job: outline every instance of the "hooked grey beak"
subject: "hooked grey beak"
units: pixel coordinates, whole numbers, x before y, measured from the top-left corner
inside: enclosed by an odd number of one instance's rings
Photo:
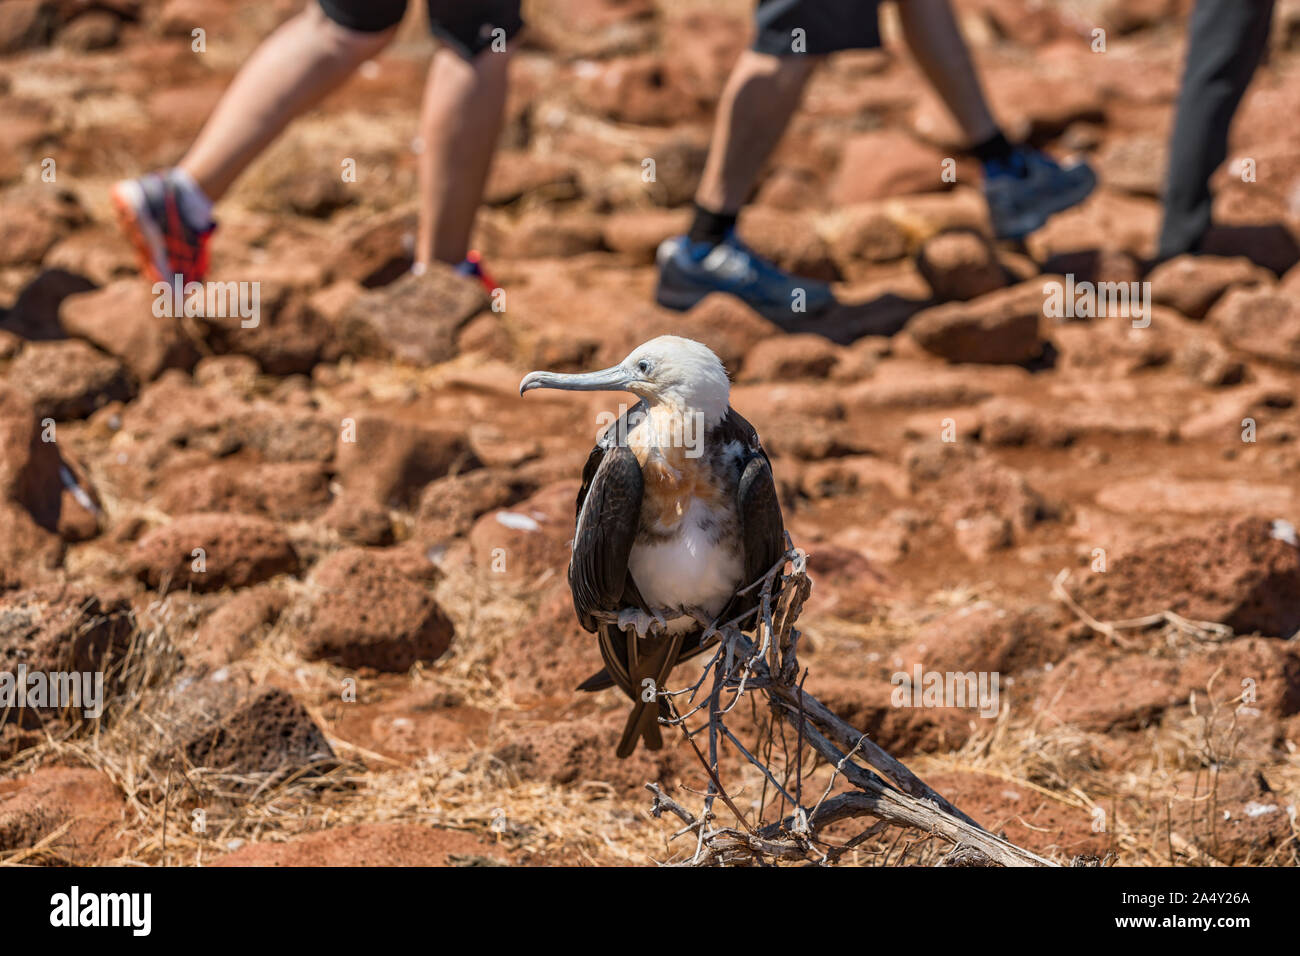
[[[585,373],[568,374],[539,371],[531,372],[523,378],[520,384],[520,395],[534,389],[543,388],[586,391],[625,391],[638,380],[620,365],[602,370]]]

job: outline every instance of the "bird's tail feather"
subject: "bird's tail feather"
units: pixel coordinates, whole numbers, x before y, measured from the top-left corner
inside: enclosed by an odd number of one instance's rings
[[[703,651],[717,643],[716,635],[706,643],[700,641],[701,630],[690,635],[689,640],[684,640],[675,664],[680,664],[699,655]],[[615,686],[615,681],[606,667],[588,677],[574,689],[584,692],[597,692]]]
[[[616,751],[618,758],[628,758],[635,750],[638,739],[642,740],[647,750],[654,751],[662,749],[663,745],[662,735],[658,722],[660,708],[647,705],[637,705],[629,715],[621,738]]]
[[[638,738],[643,739],[648,750],[660,750],[663,745],[658,719],[662,712],[666,716],[667,707],[658,695],[677,660],[684,634],[669,635],[656,650],[642,658],[635,653],[637,637],[630,635],[629,671],[632,678],[632,688],[636,696],[616,753],[621,758],[628,758],[635,749]],[[653,681],[654,697],[648,702],[641,698],[643,680],[648,677]]]

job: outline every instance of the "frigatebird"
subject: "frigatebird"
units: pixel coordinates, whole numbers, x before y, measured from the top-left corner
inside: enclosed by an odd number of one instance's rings
[[[708,646],[697,612],[724,623],[750,612],[738,626],[747,631],[755,627],[759,589],[751,586],[769,571],[786,551],[783,520],[770,462],[753,427],[730,406],[730,383],[722,362],[702,343],[676,336],[661,336],[639,346],[615,367],[574,375],[535,370],[521,380],[520,395],[538,388],[630,392],[640,400],[602,433],[586,462],[576,504],[576,524],[568,575],[575,610],[583,628],[596,634],[605,668],[582,683],[578,690],[593,691],[616,685],[634,701],[616,754],[629,757],[640,738],[651,751],[663,747],[658,718],[671,714],[661,692],[674,665]]]

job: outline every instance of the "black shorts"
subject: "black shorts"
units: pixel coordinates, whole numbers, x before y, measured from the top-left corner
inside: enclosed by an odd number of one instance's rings
[[[881,45],[877,10],[880,0],[758,0],[756,15],[757,32],[753,47],[754,51],[780,56],[805,54],[820,55],[851,49],[874,49]]]
[[[431,32],[443,43],[468,60],[489,47],[498,36],[508,40],[522,30],[521,0],[426,0]],[[405,14],[408,0],[318,0],[321,9],[329,19],[344,27],[363,32],[379,32],[397,25]]]

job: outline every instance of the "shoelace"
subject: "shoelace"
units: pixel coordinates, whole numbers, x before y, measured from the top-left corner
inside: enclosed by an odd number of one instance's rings
[[[783,282],[789,282],[790,278],[778,267],[753,250],[733,233],[724,241],[724,245],[728,245],[742,257],[751,273],[756,278],[763,278]]]
[[[754,257],[748,255],[746,250],[724,240],[716,246],[701,260],[701,264],[712,273],[736,282],[750,281],[757,276],[753,263]]]

